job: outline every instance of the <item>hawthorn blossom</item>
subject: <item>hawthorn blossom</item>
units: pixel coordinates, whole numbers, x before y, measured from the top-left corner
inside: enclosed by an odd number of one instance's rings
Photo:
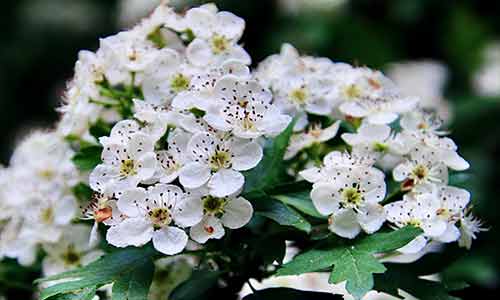
[[[206,184],[211,194],[216,197],[224,197],[238,192],[243,186],[244,182],[244,178],[240,171],[245,171],[253,168],[261,161],[263,154],[262,148],[256,141],[243,139],[226,134],[213,134],[207,132],[194,134],[187,146],[187,152],[190,156],[190,162],[184,166],[179,175],[180,183],[185,187],[191,189],[198,188]]]
[[[325,142],[335,137],[338,131],[340,124],[340,120],[325,128],[321,128],[321,124],[313,124],[304,132],[293,134],[290,140],[290,142],[284,157],[285,160],[288,160],[294,157],[300,151],[316,144],[320,144]]]
[[[179,128],[177,128],[168,134],[167,146],[166,150],[160,150],[156,152],[158,164],[158,168],[155,177],[159,178],[159,181],[163,183],[170,183],[176,179],[177,179],[182,169],[189,161],[189,156],[187,151],[188,143],[192,135]]]
[[[224,236],[225,231],[224,227],[232,229],[241,228],[249,222],[253,214],[253,208],[249,201],[241,197],[232,196],[220,197],[215,197],[208,194],[203,189],[197,192],[202,194],[201,201],[203,209],[203,219],[197,224],[190,228],[190,237],[195,241],[199,243],[204,243],[209,239],[219,239]]]
[[[108,229],[106,240],[111,244],[118,247],[135,246],[140,246],[145,244],[152,240],[155,248],[164,254],[171,255],[181,252],[186,246],[188,239],[187,235],[182,228],[194,225],[200,221],[202,217],[202,209],[200,199],[185,192],[175,185],[157,184],[146,189],[142,188],[137,188],[131,189],[123,193],[117,203],[119,210],[129,217]]]

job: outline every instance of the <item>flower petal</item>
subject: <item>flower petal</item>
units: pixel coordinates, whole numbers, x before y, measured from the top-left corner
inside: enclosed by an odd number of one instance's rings
[[[185,248],[188,240],[188,235],[181,229],[173,226],[169,226],[159,230],[155,231],[152,236],[153,244],[156,250],[163,253],[167,255],[171,255],[179,253]]]
[[[242,197],[238,197],[238,198],[230,200],[225,207],[225,212],[221,219],[224,226],[232,229],[236,229],[241,227],[247,224],[250,220],[253,214],[253,208],[250,202]]]
[[[142,217],[137,218],[132,218],[126,219],[117,225],[109,228],[107,232],[106,239],[111,245],[118,247],[122,247],[133,246],[138,247],[143,245],[147,243],[151,240],[153,232],[153,225]]]
[[[235,193],[239,191],[243,187],[244,183],[244,176],[239,172],[229,169],[222,169],[215,173],[211,178],[208,183],[208,187],[211,195],[218,197],[224,197]]]

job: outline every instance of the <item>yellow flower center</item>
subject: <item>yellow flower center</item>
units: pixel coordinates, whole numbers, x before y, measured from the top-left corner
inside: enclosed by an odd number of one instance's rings
[[[212,37],[211,44],[212,50],[214,54],[220,54],[226,51],[229,47],[229,41],[223,36],[219,35],[215,35]]]
[[[301,87],[293,90],[290,93],[290,99],[297,104],[301,105],[305,103],[308,97],[308,93],[305,87]]]
[[[231,155],[228,151],[222,150],[216,150],[214,154],[210,157],[209,161],[209,165],[212,170],[216,171],[223,168],[229,168],[231,165]]]
[[[224,209],[228,201],[227,198],[219,198],[211,196],[206,196],[202,198],[202,202],[204,211],[204,213],[211,214],[217,217],[221,217],[224,213]]]
[[[374,142],[373,149],[374,151],[383,153],[388,151],[389,147],[386,144],[377,142],[375,144]]]
[[[71,266],[80,265],[80,254],[75,250],[73,245],[69,245],[65,252],[62,255],[62,259],[65,265],[67,266]]]
[[[357,187],[350,187],[342,190],[341,195],[342,200],[345,205],[350,207],[357,206],[362,203],[363,197],[361,193]]]
[[[170,212],[167,208],[155,208],[149,212],[149,215],[152,222],[155,228],[158,229],[168,225],[171,223],[172,219]]]
[[[344,93],[348,99],[355,99],[360,97],[361,95],[361,91],[357,85],[353,84],[351,84],[345,88]]]
[[[51,206],[46,208],[44,208],[41,212],[40,218],[43,223],[48,224],[52,224],[54,220],[54,212]]]
[[[412,177],[417,181],[421,181],[425,179],[428,176],[429,172],[428,168],[426,166],[419,164],[413,169],[412,173]]]
[[[130,159],[126,159],[128,160],[123,160],[120,167],[120,175],[123,177],[125,177],[137,174],[136,170],[135,169],[134,161]]]
[[[190,82],[189,78],[184,75],[180,73],[177,73],[172,79],[170,84],[171,88],[174,92],[178,93],[182,91],[187,90],[189,87]]]

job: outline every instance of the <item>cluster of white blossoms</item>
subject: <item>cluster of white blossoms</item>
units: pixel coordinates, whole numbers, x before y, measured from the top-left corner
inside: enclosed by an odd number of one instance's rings
[[[42,263],[44,275],[52,275],[91,262],[101,255],[101,251],[95,249],[96,244],[89,244],[88,239],[91,227],[83,224],[71,224],[78,216],[79,210],[77,200],[71,189],[81,180],[81,176],[71,161],[73,151],[60,135],[55,132],[34,132],[24,139],[18,146],[11,159],[9,168],[1,169],[0,175],[0,258],[5,257],[15,258],[23,265],[30,265],[34,263],[40,248],[44,248],[46,255]]]
[[[81,265],[99,256],[101,252],[94,250],[101,232],[105,232],[107,242],[115,247],[142,246],[151,242],[156,250],[167,255],[182,253],[190,240],[202,245],[211,239],[221,239],[226,231],[241,228],[252,219],[254,208],[241,194],[245,186],[245,172],[254,168],[263,160],[265,143],[280,134],[295,120],[292,136],[282,164],[295,166],[292,180],[304,179],[312,183],[311,199],[318,212],[328,218],[328,229],[342,237],[352,239],[362,232],[371,235],[387,223],[394,228],[410,225],[421,228],[424,233],[399,252],[416,253],[424,250],[430,242],[445,243],[456,241],[468,248],[482,226],[470,213],[470,194],[465,190],[448,185],[449,172],[466,170],[470,165],[457,153],[457,147],[442,129],[439,118],[419,107],[419,98],[402,91],[381,72],[321,58],[302,56],[290,45],[284,44],[280,53],[269,57],[259,64],[255,72],[250,71],[251,58],[239,42],[245,27],[244,20],[211,4],[193,8],[181,14],[163,3],[147,18],[132,29],[101,39],[98,51],[81,51],[61,109],[61,119],[54,132],[35,133],[18,146],[8,168],[0,170],[0,256],[14,257],[24,264],[33,263],[40,244],[47,252],[44,265],[47,274],[57,273],[70,267]],[[79,214],[75,190],[88,184],[93,194],[91,203],[81,203],[86,208]],[[99,151],[97,161],[86,169],[90,151]],[[389,181],[400,187],[388,196]],[[89,221],[95,223],[91,231]]]

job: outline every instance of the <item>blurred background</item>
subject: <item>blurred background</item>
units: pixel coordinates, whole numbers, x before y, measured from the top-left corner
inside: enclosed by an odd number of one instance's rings
[[[500,179],[500,17],[500,1],[457,1],[307,0],[228,0],[216,2],[220,9],[228,10],[244,18],[248,24],[243,39],[244,46],[256,62],[279,50],[282,42],[290,42],[304,53],[384,70],[409,92],[424,95],[429,102],[425,105],[436,108],[447,124],[464,157],[471,162],[472,168],[463,176],[455,179],[454,184],[463,186],[472,191],[476,213],[491,230],[480,235],[479,240],[473,244],[471,252],[454,263],[446,270],[445,276],[466,280],[472,286],[458,294],[467,299],[482,294],[496,295],[500,282],[500,234]],[[0,137],[0,163],[5,165],[19,137],[33,127],[51,127],[58,117],[54,109],[59,103],[67,81],[72,75],[74,63],[79,49],[96,49],[99,38],[131,26],[155,7],[160,0],[3,0],[0,22],[0,123],[3,133]],[[204,1],[170,1],[181,10]]]

